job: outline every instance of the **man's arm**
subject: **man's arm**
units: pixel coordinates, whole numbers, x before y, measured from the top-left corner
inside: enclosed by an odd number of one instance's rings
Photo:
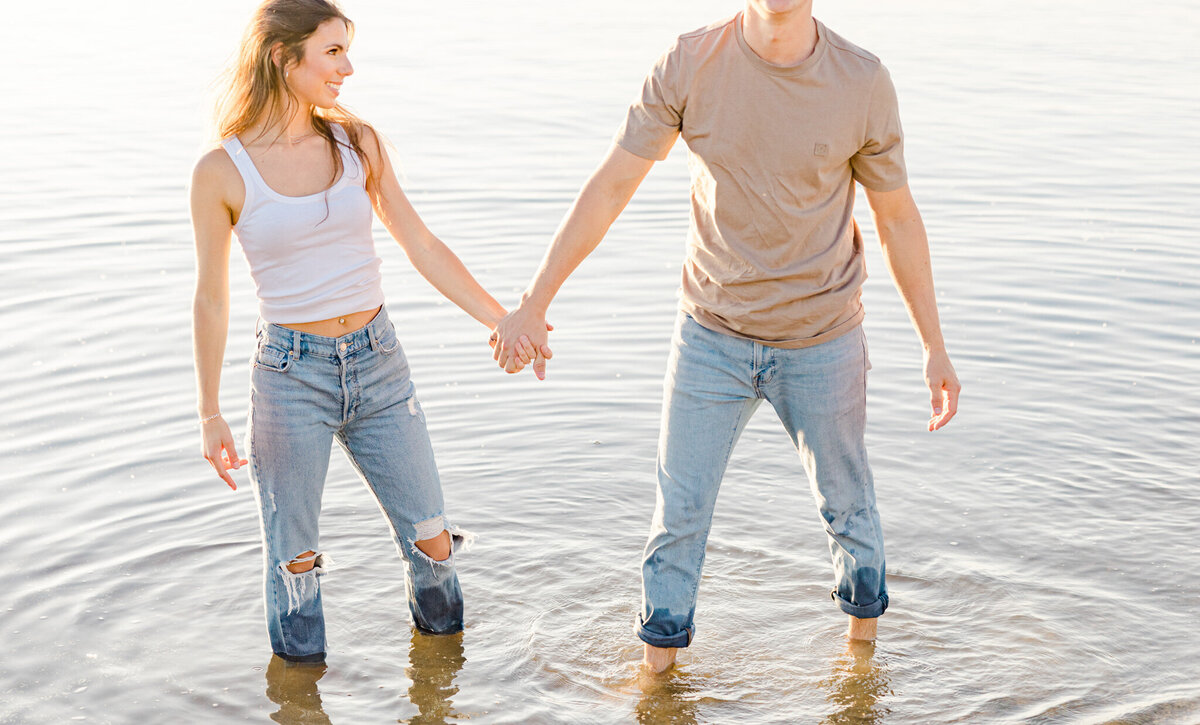
[[[887,266],[907,309],[924,349],[924,373],[931,395],[932,416],[928,424],[930,432],[943,427],[956,413],[959,394],[961,388],[946,350],[940,327],[933,282],[927,236],[921,217],[909,188],[906,184],[899,189],[887,192],[866,191]]]
[[[539,350],[547,344],[546,310],[566,279],[598,245],[611,225],[619,215],[655,162],[635,155],[614,144],[604,159],[585,184],[558,230],[529,286],[522,296],[519,306],[500,321],[496,328],[496,339],[493,356],[501,367],[506,367],[523,334],[531,341],[534,349]],[[539,378],[544,375],[545,361],[539,357],[533,365]]]

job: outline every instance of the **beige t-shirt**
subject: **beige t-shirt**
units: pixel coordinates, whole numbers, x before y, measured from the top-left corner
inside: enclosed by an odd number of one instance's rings
[[[688,255],[682,272],[682,308],[709,329],[779,347],[798,348],[826,342],[853,329],[862,321],[861,286],[866,276],[861,237],[852,216],[856,180],[870,190],[891,191],[906,185],[902,132],[893,83],[880,60],[817,23],[818,39],[813,54],[797,66],[783,67],[768,63],[753,52],[742,34],[741,15],[681,36],[653,67],[614,141],[624,149],[646,159],[664,160],[679,134],[688,145],[692,187]]]

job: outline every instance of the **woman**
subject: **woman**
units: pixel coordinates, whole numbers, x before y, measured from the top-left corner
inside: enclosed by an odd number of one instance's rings
[[[247,441],[250,473],[259,507],[264,545],[266,620],[273,652],[294,662],[322,662],[326,648],[319,578],[332,562],[319,548],[317,524],[331,441],[337,440],[383,509],[405,564],[409,606],[417,629],[444,634],[462,630],[462,597],[452,558],[465,536],[445,522],[441,488],[423,416],[396,333],[383,307],[380,267],[371,236],[372,208],[421,274],[444,295],[491,330],[507,311],[478,284],[458,258],[426,228],[402,191],[375,131],[336,102],[344,80],[354,72],[347,55],[353,24],[327,0],[267,0],[257,10],[245,35],[217,121],[223,142],[200,159],[192,176],[191,203],[199,275],[194,304],[194,342],[204,456],[230,488],[237,488],[228,471],[244,465],[218,407],[218,387],[228,325],[228,257],[232,231],[239,237],[257,287],[261,320],[253,363]],[[538,358],[531,344],[511,372]]]

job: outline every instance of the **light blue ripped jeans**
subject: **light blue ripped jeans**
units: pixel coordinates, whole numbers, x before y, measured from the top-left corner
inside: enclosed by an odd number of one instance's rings
[[[384,512],[404,565],[409,609],[417,629],[435,634],[461,631],[464,604],[452,557],[438,562],[421,552],[414,542],[438,536],[445,528],[451,532],[454,551],[461,547],[467,536],[445,524],[442,492],[423,413],[416,397],[406,358],[384,309],[366,327],[337,338],[302,333],[274,324],[260,324],[251,378],[251,398],[247,441],[251,477],[259,505],[264,546],[266,620],[272,651],[290,661],[321,661],[326,648],[320,579],[332,567],[332,558],[318,546],[318,519],[333,440],[338,442]],[[308,572],[293,574],[286,566],[311,560],[316,565]]]
[[[676,326],[666,375],[662,423],[659,442],[657,504],[642,567],[643,601],[636,632],[644,642],[660,647],[687,647],[694,636],[694,614],[706,545],[719,486],[735,443],[762,399],[771,403],[800,454],[827,533],[836,581],[831,596],[846,613],[862,618],[878,617],[887,607],[883,537],[864,443],[866,375],[869,365],[862,326],[829,342],[801,349],[776,348],[709,330],[682,312]]]

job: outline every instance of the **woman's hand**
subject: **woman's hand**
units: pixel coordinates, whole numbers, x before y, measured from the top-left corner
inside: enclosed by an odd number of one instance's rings
[[[249,462],[245,459],[239,459],[231,430],[221,415],[201,423],[203,457],[210,463],[219,476],[233,490],[237,489],[236,484],[228,472],[231,469],[237,469]]]
[[[518,339],[517,344],[509,348],[505,361],[500,363],[500,367],[510,374],[519,372],[527,365],[532,363],[536,377],[540,380],[545,380],[545,362],[553,357],[552,351],[548,344],[543,344],[535,347],[527,335],[521,334]],[[497,324],[497,328],[493,330],[488,340],[488,344],[494,349],[493,359],[499,360],[500,352],[498,345],[500,333],[499,325],[508,320],[510,316],[506,316]],[[543,320],[547,333],[554,330],[553,325]]]

